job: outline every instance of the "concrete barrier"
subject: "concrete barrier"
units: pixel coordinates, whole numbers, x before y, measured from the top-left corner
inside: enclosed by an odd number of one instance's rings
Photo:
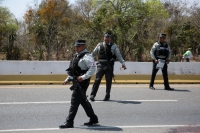
[[[69,61],[0,61],[0,84],[61,84],[67,76],[65,71],[69,65]],[[120,63],[116,61],[114,71],[116,82],[121,84],[122,83],[149,83],[150,78],[152,70],[152,62],[126,62],[127,69],[123,70]],[[172,62],[168,65],[169,81],[171,83],[200,83],[200,62]],[[160,70],[156,77],[155,83],[163,83],[162,74]],[[91,78],[91,83],[95,82],[94,81],[95,75]],[[105,83],[104,77],[101,83]]]

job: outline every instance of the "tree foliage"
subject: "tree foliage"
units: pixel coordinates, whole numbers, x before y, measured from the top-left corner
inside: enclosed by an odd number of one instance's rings
[[[8,9],[9,8],[4,7],[0,7],[0,19],[1,17],[0,22],[0,46],[1,46],[3,51],[6,52],[6,58],[9,60],[15,59],[19,59],[20,58],[16,58],[13,54],[14,50],[13,52],[14,42],[15,42],[17,38],[17,34],[16,33],[18,29],[18,23],[14,16],[12,14]],[[3,43],[4,41],[4,45],[2,45]],[[15,47],[17,47],[16,45]]]
[[[57,60],[70,59],[74,52],[74,42],[78,39],[83,39],[87,40],[87,47],[89,51],[92,51],[97,44],[103,40],[103,36],[105,32],[110,32],[113,36],[113,42],[117,44],[123,57],[128,61],[149,61],[151,60],[149,52],[153,44],[158,38],[159,33],[167,33],[167,40],[173,52],[173,61],[180,61],[180,58],[185,50],[189,47],[193,48],[193,53],[196,53],[195,49],[199,48],[200,40],[199,35],[200,29],[199,24],[200,26],[200,9],[198,3],[194,3],[190,8],[185,0],[115,0],[77,0],[74,5],[69,5],[68,0],[43,0],[39,7],[40,8],[29,7],[24,16],[24,21],[17,23],[9,12],[1,13],[0,28],[0,43],[6,43],[5,38],[12,40],[19,47],[25,48],[23,51],[19,52],[20,58],[31,60],[50,60],[55,59]],[[9,23],[4,24],[3,20],[8,20]],[[8,46],[12,46],[12,42],[8,45]],[[7,30],[4,30],[5,26]]]
[[[38,53],[43,54],[43,51],[45,50],[47,54],[46,58],[48,61],[51,57],[51,53],[53,48],[55,47],[58,49],[59,45],[58,47],[59,43],[55,43],[59,36],[63,36],[61,34],[63,30],[62,26],[60,25],[64,25],[67,26],[69,22],[69,19],[67,15],[66,11],[69,7],[67,2],[63,0],[46,0],[41,3],[40,7],[36,12],[35,10],[31,8],[26,12],[25,17],[26,22],[28,25],[29,29],[29,33],[33,36],[33,40],[35,41],[35,45],[38,50],[41,51]],[[42,46],[46,47],[45,48],[45,49],[42,49]],[[42,60],[44,58],[39,58],[39,60]],[[58,44],[57,46],[54,46],[54,44]],[[42,57],[44,56],[40,56],[38,57]]]

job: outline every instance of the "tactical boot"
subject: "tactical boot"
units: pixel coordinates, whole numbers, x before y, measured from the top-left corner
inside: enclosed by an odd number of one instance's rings
[[[91,100],[89,101],[95,101],[95,98],[92,94],[89,99]]]
[[[103,101],[109,101],[110,99],[110,94],[106,94],[105,99],[104,97]]]
[[[59,126],[59,128],[63,129],[64,128],[74,128],[73,123],[69,123],[65,122],[65,123]]]
[[[83,124],[86,125],[93,125],[99,123],[98,120],[99,119],[95,119],[91,120],[90,118],[90,121]]]
[[[175,89],[173,88],[167,87],[169,88],[165,88],[165,90],[173,91]]]
[[[154,90],[156,89],[152,86],[151,86],[148,88]]]

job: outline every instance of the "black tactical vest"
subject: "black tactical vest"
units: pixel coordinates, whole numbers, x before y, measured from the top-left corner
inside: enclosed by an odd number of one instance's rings
[[[102,42],[100,45],[100,50],[98,54],[98,60],[108,60],[109,61],[113,58],[115,61],[116,57],[116,56],[112,54],[111,49],[111,48],[113,44],[114,43],[110,43],[110,45],[106,45],[104,46]]]
[[[88,71],[86,70],[81,70],[81,69],[78,65],[79,60],[86,54],[90,52],[85,52],[83,53],[78,56],[77,57],[77,53],[70,62],[69,68],[72,70],[73,70],[75,76],[79,76],[83,75]]]
[[[162,44],[160,44],[156,50],[155,53],[156,58],[158,56],[165,56],[167,59],[168,53],[169,55],[169,51],[168,44],[166,43]]]

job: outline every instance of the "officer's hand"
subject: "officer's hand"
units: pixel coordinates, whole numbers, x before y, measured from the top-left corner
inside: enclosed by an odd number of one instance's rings
[[[64,80],[63,85],[65,85],[69,82],[65,81]]]
[[[169,64],[169,60],[166,60],[166,64]]]
[[[80,76],[76,79],[80,82],[84,81],[83,80],[81,76]]]
[[[157,65],[158,62],[159,61],[155,59],[154,61]]]
[[[124,68],[124,70],[127,69],[125,65],[122,65],[122,68]]]

